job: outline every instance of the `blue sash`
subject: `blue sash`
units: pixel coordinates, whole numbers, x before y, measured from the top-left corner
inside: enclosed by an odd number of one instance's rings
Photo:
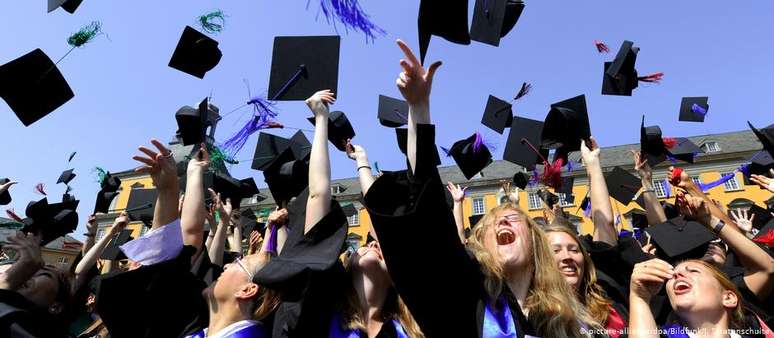
[[[329,338],[360,338],[360,332],[357,330],[344,330],[341,322],[341,318],[339,314],[334,314],[330,327]],[[409,338],[402,326],[397,320],[390,320],[395,329],[399,338]]]
[[[488,301],[485,308],[482,338],[517,338],[517,333],[516,326],[508,304],[504,297],[500,297],[500,301],[503,305],[502,309],[498,312],[493,309],[491,303]]]
[[[258,325],[252,325],[244,328],[223,338],[270,338],[264,331],[262,325],[256,324]],[[186,337],[187,338],[204,338],[206,337],[203,329],[193,334]]]

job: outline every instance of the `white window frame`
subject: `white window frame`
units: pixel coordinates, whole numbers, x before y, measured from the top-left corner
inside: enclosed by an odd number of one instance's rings
[[[565,197],[566,197],[566,193],[558,193],[557,196],[558,196],[559,204],[562,207],[572,206],[575,204],[566,202]]]
[[[478,215],[485,214],[486,212],[486,205],[485,200],[483,196],[479,197],[476,197],[471,199],[471,204],[472,214],[474,215]]]
[[[743,190],[739,182],[736,174],[734,173],[734,177],[724,183],[724,187],[725,191],[729,192],[732,191],[738,191]],[[722,176],[721,177],[728,175],[733,173],[734,172],[723,172],[719,174]]]
[[[538,195],[537,191],[533,192],[529,192],[528,195],[528,206],[529,210],[543,209],[543,202],[539,195]]]
[[[704,143],[702,147],[705,152],[708,153],[714,153],[719,152],[722,150],[718,142],[714,141],[709,141]]]
[[[666,198],[667,194],[666,192],[664,183],[666,179],[653,179],[652,182],[653,187],[657,198]]]
[[[59,256],[57,260],[57,263],[61,265],[65,265],[69,263],[69,261],[68,257],[64,256]]]
[[[347,221],[349,226],[359,226],[360,224],[359,212],[355,212],[352,216],[347,217]]]
[[[99,241],[106,233],[107,231],[107,227],[99,227],[96,234],[95,239],[95,241]]]
[[[700,176],[696,175],[697,176],[692,176],[691,178],[693,182],[697,185],[703,184],[702,183]]]

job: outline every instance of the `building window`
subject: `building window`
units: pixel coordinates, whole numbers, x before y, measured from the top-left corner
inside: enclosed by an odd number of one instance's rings
[[[566,197],[570,197],[570,199],[572,199],[571,195],[569,196],[566,196],[568,195],[564,193],[560,193],[558,194],[559,204],[561,207],[565,207],[574,205],[574,203],[571,203],[566,200],[568,198]]]
[[[479,197],[477,198],[473,198],[472,200],[472,204],[473,214],[476,215],[484,214],[485,212],[485,206],[484,199],[483,197]]]
[[[732,174],[734,174],[734,177],[724,183],[725,192],[726,191],[734,191],[739,190],[741,189],[739,183],[735,174],[731,172],[727,172],[725,173],[721,173],[721,177]]]
[[[543,207],[543,203],[540,197],[537,193],[538,192],[530,192],[528,195],[528,207],[530,210],[539,209]]]
[[[69,262],[69,261],[68,257],[63,256],[58,258],[57,263],[62,266],[66,266]]]
[[[102,227],[100,228],[99,228],[96,235],[95,240],[96,241],[100,240],[105,234],[106,230],[106,228]]]
[[[347,217],[348,222],[349,226],[359,226],[360,224],[359,216],[359,212],[355,212],[352,216]]]
[[[667,195],[666,187],[667,187],[665,183],[666,183],[665,179],[659,179],[657,180],[653,180],[653,187],[658,198],[665,198]]]
[[[331,186],[331,193],[335,195],[335,194],[339,194],[343,193],[346,189],[344,186],[340,185],[335,185]]]
[[[717,142],[711,141],[703,144],[701,148],[704,152],[709,153],[719,152],[722,150],[721,149]]]
[[[692,176],[691,178],[694,183],[694,184],[698,185],[702,184],[702,182],[699,176]]]

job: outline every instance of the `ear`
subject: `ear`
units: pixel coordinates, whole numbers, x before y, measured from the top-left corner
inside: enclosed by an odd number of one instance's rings
[[[251,283],[246,283],[241,287],[239,291],[236,292],[235,297],[238,299],[246,300],[247,299],[254,298],[257,294],[259,290],[259,286],[257,284],[250,282]]]
[[[64,308],[64,307],[61,303],[57,302],[56,302],[49,306],[48,310],[49,314],[56,315],[62,312]]]
[[[725,308],[730,309],[736,308],[738,305],[738,299],[737,295],[733,292],[729,290],[724,290],[726,291],[723,291],[722,299],[722,303]]]

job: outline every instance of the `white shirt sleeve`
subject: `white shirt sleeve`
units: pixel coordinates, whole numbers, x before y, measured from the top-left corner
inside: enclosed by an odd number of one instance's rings
[[[177,257],[180,253],[183,247],[183,242],[181,229],[180,218],[159,228],[151,230],[141,237],[128,242],[120,247],[120,248],[130,260],[138,262],[143,265],[150,265],[166,261]]]

